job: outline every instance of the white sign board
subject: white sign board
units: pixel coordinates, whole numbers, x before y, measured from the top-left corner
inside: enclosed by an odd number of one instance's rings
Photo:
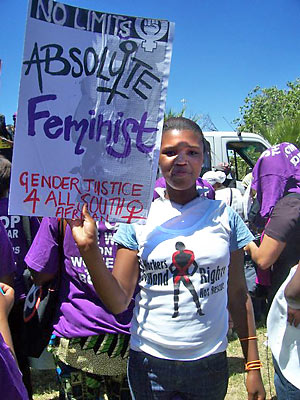
[[[92,216],[99,220],[114,222],[143,222],[147,216],[151,202],[157,169],[172,48],[174,24],[167,21],[110,14],[74,7],[49,0],[30,0],[29,5],[19,98],[17,123],[14,148],[9,210],[11,214],[80,218],[82,205],[86,203]]]

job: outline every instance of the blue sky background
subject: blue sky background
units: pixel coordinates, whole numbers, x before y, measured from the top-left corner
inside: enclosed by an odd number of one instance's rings
[[[195,114],[209,114],[218,130],[232,130],[225,120],[230,122],[239,116],[239,109],[249,91],[256,86],[285,88],[287,81],[293,81],[300,76],[300,0],[149,0],[65,0],[64,3],[100,11],[153,18],[166,19],[175,23],[175,36],[166,107],[178,112],[182,107],[181,99],[186,99],[187,116]],[[17,108],[19,86],[27,8],[27,0],[0,0],[1,29],[0,44],[0,57],[2,61],[2,73],[0,79],[0,113],[5,114],[7,123],[12,123],[12,116]]]

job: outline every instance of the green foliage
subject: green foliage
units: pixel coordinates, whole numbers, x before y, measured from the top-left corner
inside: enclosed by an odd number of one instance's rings
[[[262,88],[258,86],[253,89],[244,100],[244,104],[240,108],[241,117],[233,121],[238,127],[238,131],[247,131],[261,134],[273,144],[285,141],[290,141],[295,143],[299,142],[299,129],[300,107],[300,78],[296,78],[295,82],[287,82],[287,89],[279,89],[274,86],[270,88]]]
[[[300,113],[293,119],[291,118],[285,118],[277,123],[271,128],[266,127],[261,130],[261,133],[272,145],[286,141],[287,142],[293,143],[299,147],[300,147]]]

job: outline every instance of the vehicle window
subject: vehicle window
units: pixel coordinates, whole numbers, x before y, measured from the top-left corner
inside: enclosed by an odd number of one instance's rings
[[[237,180],[242,180],[247,173],[251,172],[257,160],[260,156],[262,152],[266,150],[266,146],[261,143],[257,142],[246,142],[227,142],[227,149],[228,159],[232,166],[232,169],[235,176],[233,177]]]
[[[201,172],[201,176],[206,172],[211,170],[211,146],[209,141],[204,138],[204,153],[203,164]]]

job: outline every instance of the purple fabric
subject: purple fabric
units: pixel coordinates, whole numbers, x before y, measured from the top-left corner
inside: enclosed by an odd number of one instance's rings
[[[3,223],[13,247],[14,257],[17,267],[17,269],[14,283],[15,295],[15,299],[16,301],[25,297],[25,289],[23,277],[23,273],[26,266],[24,259],[26,254],[28,250],[28,243],[24,232],[22,218],[24,217],[12,215],[8,215],[8,198],[0,198],[0,219]],[[40,224],[38,219],[35,217],[30,217],[29,220],[30,224],[31,236],[32,240],[37,232]]]
[[[0,378],[1,398],[7,400],[28,400],[27,392],[23,383],[21,373],[18,368],[15,360],[9,348],[6,344],[0,332]]]
[[[252,188],[256,190],[257,194],[257,198],[260,205],[260,214],[262,218],[267,218],[271,213],[278,200],[288,193],[300,193],[300,151],[292,144],[285,142],[283,142],[264,151],[253,168],[252,175],[253,175]]]
[[[101,302],[94,289],[88,272],[73,238],[69,224],[66,228],[64,242],[64,266],[61,270],[61,279],[59,304],[56,316],[54,322],[54,329],[53,333],[61,337],[71,338],[102,334],[103,333],[128,333],[134,304],[134,299],[130,304],[129,309],[121,314],[115,316],[108,311]],[[59,263],[58,230],[58,220],[54,218],[43,218],[40,228],[30,249],[26,256],[25,260],[29,267],[36,271],[53,274],[57,272]],[[102,223],[98,225],[99,239],[99,246],[107,266],[112,269],[116,252],[117,246],[112,239],[115,230],[115,226],[107,226]]]
[[[199,177],[196,182],[197,187],[206,188],[209,190],[203,195],[206,197],[210,199],[215,199],[215,192],[213,187],[206,181]],[[157,179],[155,184],[155,188],[160,187],[166,188],[166,182],[164,177],[161,177]],[[158,193],[154,190],[153,199],[154,200],[159,197]]]
[[[2,222],[0,220],[0,277],[6,275],[10,274],[14,274],[16,270],[16,266],[14,260],[12,246],[4,226]]]

